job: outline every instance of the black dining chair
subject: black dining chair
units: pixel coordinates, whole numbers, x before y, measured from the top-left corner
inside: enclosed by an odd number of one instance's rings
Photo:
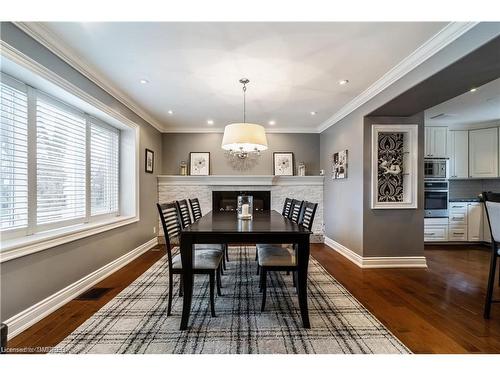
[[[297,247],[295,244],[291,246],[276,245],[268,246],[257,246],[258,258],[258,265],[260,269],[260,287],[263,294],[262,299],[261,311],[264,311],[265,307],[267,290],[267,273],[271,271],[281,271],[292,272],[293,285],[297,287],[296,275],[297,273],[298,267],[296,251],[297,251]],[[298,224],[311,231],[318,204],[305,201],[301,205],[301,211],[300,209]]]
[[[157,204],[159,214],[165,236],[165,245],[167,254],[169,275],[168,284],[169,291],[168,296],[167,316],[171,316],[171,311],[173,292],[173,274],[181,275],[181,281],[179,285],[179,295],[182,296],[182,276],[184,272],[182,265],[181,256],[178,252],[179,246],[179,235],[181,231],[181,215],[176,202],[169,202],[171,203]],[[209,275],[210,302],[211,314],[215,318],[215,311],[214,292],[215,284],[217,284],[217,294],[221,297],[221,267],[223,255],[220,250],[205,249],[194,251],[194,274],[205,274]]]
[[[189,199],[189,202],[193,216],[194,221],[195,221],[199,220],[202,216],[201,206],[199,202],[198,198],[192,198],[194,199]]]
[[[287,197],[284,202],[282,212],[282,216],[287,217],[289,217],[291,207],[292,203],[292,199]]]
[[[489,320],[490,316],[491,308],[492,303],[499,303],[500,300],[493,300],[493,292],[497,262],[500,255],[500,193],[482,192],[482,199],[484,203],[491,235],[491,240],[492,244],[490,266],[484,312],[484,318]],[[499,275],[499,286],[500,284],[500,273]]]
[[[191,221],[191,215],[184,213],[182,216],[186,218],[183,224],[183,229],[189,225],[194,221],[198,220],[202,217],[202,213],[198,198],[194,198],[189,200],[189,206],[191,207],[191,211],[193,215],[193,221]],[[217,244],[213,245],[210,245],[211,248],[216,247],[223,251],[224,255],[223,264],[223,268],[226,269],[226,261],[230,262],[229,261],[228,248],[227,244]],[[188,204],[186,200],[177,201],[180,210],[185,212],[189,212]]]
[[[304,201],[301,201],[296,199],[292,199],[290,210],[288,218],[290,219],[296,223],[298,223],[299,218],[302,207]]]

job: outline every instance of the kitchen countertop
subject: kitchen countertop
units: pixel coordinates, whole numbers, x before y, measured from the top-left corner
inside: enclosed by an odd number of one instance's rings
[[[473,198],[451,198],[450,197],[449,202],[480,202],[480,199],[477,197]]]

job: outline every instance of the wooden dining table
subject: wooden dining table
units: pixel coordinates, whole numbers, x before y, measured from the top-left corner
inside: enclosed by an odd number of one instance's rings
[[[194,280],[193,265],[195,244],[254,244],[258,243],[281,244],[296,244],[298,268],[297,274],[298,298],[302,321],[304,328],[310,328],[307,297],[307,280],[309,257],[310,252],[309,243],[311,231],[297,224],[274,210],[255,212],[252,220],[242,220],[237,218],[236,212],[209,212],[197,221],[182,230],[180,234],[180,249],[183,268],[183,308],[180,329],[187,330],[191,310]]]

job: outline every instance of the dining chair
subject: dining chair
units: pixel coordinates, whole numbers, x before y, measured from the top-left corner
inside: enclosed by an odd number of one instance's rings
[[[290,210],[288,218],[295,222],[296,223],[298,223],[299,217],[304,201],[301,201],[296,199],[292,199]]]
[[[196,221],[202,217],[202,213],[200,204],[198,198],[192,198],[194,199],[189,199],[189,202],[193,216],[194,221]]]
[[[296,254],[297,248],[295,244],[291,246],[276,245],[268,246],[257,246],[258,258],[258,265],[260,269],[260,287],[263,294],[262,299],[261,311],[264,311],[265,307],[267,290],[267,273],[271,271],[283,271],[292,272],[293,285],[297,288],[296,273],[298,269],[297,256]],[[298,224],[310,231],[312,228],[313,223],[318,204],[305,201],[301,205],[301,211],[300,209]]]
[[[292,199],[287,197],[284,202],[282,212],[282,216],[287,217],[289,217],[289,215],[292,203]]]
[[[496,269],[497,264],[500,253],[500,193],[482,192],[482,199],[484,203],[491,235],[491,241],[492,245],[491,254],[490,267],[484,311],[484,318],[489,320],[490,316],[491,308],[492,303],[499,303],[500,300],[493,300],[493,292]],[[499,274],[499,286],[500,284],[500,272]]]
[[[290,218],[290,215],[292,207],[293,199],[287,197],[284,202],[282,212],[282,216],[287,217],[285,218]],[[257,244],[256,247],[261,246],[273,246],[270,244]],[[255,261],[258,261],[258,252],[256,249]],[[259,266],[257,266],[257,276],[259,273]],[[300,202],[302,201],[295,200],[295,202]]]
[[[189,211],[188,201],[185,199],[180,200],[176,202],[179,212],[181,220],[182,229],[186,228],[192,224],[191,215]],[[206,245],[198,245],[197,249],[204,249],[217,250],[223,252],[225,256],[222,260],[222,265],[223,269],[226,269],[227,247],[225,244],[208,244]],[[193,212],[193,217],[195,216]],[[201,209],[200,212],[201,215]]]
[[[181,275],[179,286],[179,295],[182,296],[182,276],[184,272],[182,266],[181,254],[178,252],[179,246],[179,235],[181,231],[181,215],[176,202],[169,202],[171,203],[157,204],[159,214],[165,236],[165,246],[167,254],[169,276],[168,281],[168,286],[169,290],[168,297],[167,316],[171,316],[171,311],[173,292],[173,274]],[[194,274],[209,274],[210,304],[212,318],[215,317],[214,288],[217,283],[217,294],[221,297],[221,263],[223,256],[221,250],[203,249],[194,252]]]

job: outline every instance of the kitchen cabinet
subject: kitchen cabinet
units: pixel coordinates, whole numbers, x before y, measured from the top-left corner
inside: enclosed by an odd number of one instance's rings
[[[448,137],[447,133],[448,131],[447,127],[425,127],[425,157],[429,157],[442,158],[448,157],[447,142],[448,144]]]
[[[498,177],[498,165],[499,161],[498,146],[499,137],[498,132],[498,128],[487,128],[489,129],[469,130],[469,176],[473,178],[487,178]]]
[[[439,242],[448,241],[448,218],[424,218],[424,242]]]
[[[478,242],[482,240],[483,235],[482,231],[483,211],[482,204],[478,202],[471,202],[467,204],[467,234],[468,232],[467,238],[469,242]]]
[[[466,130],[459,131],[449,131],[449,138],[450,174],[449,172],[450,178],[469,178],[469,132]]]
[[[491,243],[491,234],[489,226],[488,221],[486,210],[483,206],[482,219],[482,232],[483,238],[482,236],[482,241],[489,243]]]

